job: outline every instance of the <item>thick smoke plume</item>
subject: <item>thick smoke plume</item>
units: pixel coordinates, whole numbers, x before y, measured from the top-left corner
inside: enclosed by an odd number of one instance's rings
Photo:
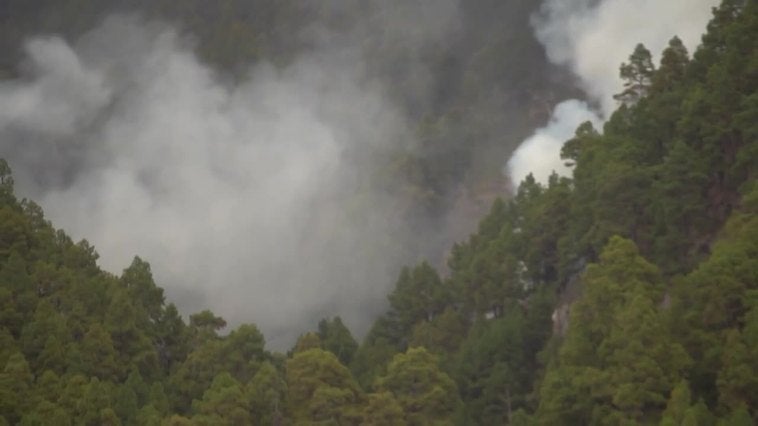
[[[526,140],[509,161],[506,169],[514,183],[519,183],[529,171],[534,172],[537,180],[545,182],[551,171],[565,174],[569,171],[556,162],[562,143],[572,137],[577,126],[587,120],[598,121],[608,117],[618,105],[612,95],[621,91],[622,83],[619,77],[619,67],[628,57],[637,43],[643,43],[651,52],[656,61],[671,38],[677,34],[691,52],[695,49],[711,15],[711,9],[718,4],[719,0],[671,0],[662,2],[655,0],[545,0],[539,13],[533,19],[535,34],[545,47],[549,59],[556,64],[566,66],[577,76],[579,85],[595,108],[589,108],[586,103],[575,101],[563,103],[556,108],[548,125]]]
[[[361,47],[365,34],[333,40],[325,28],[314,26],[303,32],[317,46],[315,51],[300,56],[284,69],[261,63],[250,69],[242,83],[226,82],[194,56],[191,43],[174,29],[156,23],[146,24],[132,17],[113,17],[72,44],[56,37],[40,37],[27,42],[23,78],[0,84],[0,148],[13,167],[19,193],[39,201],[53,222],[77,238],[87,237],[95,246],[106,269],[119,273],[137,254],[151,262],[156,280],[185,314],[209,307],[232,323],[256,322],[274,348],[283,349],[323,316],[338,314],[360,334],[382,309],[401,263],[412,262],[426,250],[423,230],[410,230],[412,219],[402,216],[400,202],[372,179],[395,147],[413,143],[405,114],[386,97],[386,87],[368,76]],[[375,27],[412,21],[400,40],[386,40],[412,52],[432,43],[441,43],[455,28],[455,2],[435,2],[435,15],[403,7],[403,22],[386,11],[367,17]],[[405,63],[420,79],[412,94],[422,103],[424,66]],[[413,25],[429,21],[430,32]]]

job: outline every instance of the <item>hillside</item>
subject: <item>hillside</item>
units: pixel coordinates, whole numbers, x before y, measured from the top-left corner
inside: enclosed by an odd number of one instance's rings
[[[563,147],[562,158],[572,166],[572,177],[552,176],[544,186],[529,176],[508,200],[497,199],[470,238],[451,247],[446,275],[425,261],[404,267],[388,297],[389,309],[375,321],[366,337],[358,344],[340,317],[332,315],[305,331],[288,353],[272,352],[255,324],[245,324],[226,331],[226,320],[205,309],[184,319],[153,278],[149,263],[138,257],[118,276],[99,269],[96,249],[85,240],[77,243],[46,220],[39,205],[15,195],[11,164],[0,160],[0,367],[0,424],[184,425],[265,424],[468,425],[655,424],[751,425],[758,419],[758,51],[758,1],[724,0],[716,10],[698,49],[690,54],[675,36],[656,65],[646,47],[639,45],[620,69],[626,85],[617,96],[619,107],[600,130],[585,122]]]
[[[326,316],[339,313],[360,336],[387,306],[385,296],[402,265],[424,258],[441,268],[452,243],[468,236],[495,197],[505,195],[512,185],[501,171],[509,155],[535,128],[545,124],[554,105],[576,92],[568,72],[549,62],[529,23],[540,2],[520,0],[471,2],[415,0],[308,3],[276,0],[172,1],[28,1],[0,0],[0,153],[14,168],[17,195],[35,200],[55,223],[75,239],[88,238],[98,249],[102,269],[118,274],[136,254],[151,260],[156,278],[183,315],[208,308],[224,316],[233,325],[255,321],[279,351],[294,343],[300,330]],[[291,259],[306,259],[292,268]]]

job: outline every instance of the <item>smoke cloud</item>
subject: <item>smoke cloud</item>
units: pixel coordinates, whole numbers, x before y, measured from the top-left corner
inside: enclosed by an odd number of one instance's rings
[[[637,43],[643,43],[651,52],[656,62],[671,38],[677,35],[692,53],[695,49],[711,15],[711,9],[718,4],[719,0],[672,0],[663,2],[651,0],[545,0],[539,13],[534,16],[532,22],[536,36],[544,46],[551,62],[569,68],[576,76],[591,105],[597,105],[595,113],[589,110],[586,103],[578,102],[561,103],[555,110],[549,123],[525,141],[508,163],[506,170],[516,184],[530,171],[534,171],[537,179],[544,183],[551,170],[567,175],[569,171],[556,162],[562,143],[572,137],[577,126],[593,116],[607,118],[618,105],[612,95],[621,91],[622,83],[619,77],[619,65],[627,60]]]
[[[191,43],[173,28],[124,16],[110,18],[72,45],[57,37],[39,37],[27,42],[23,77],[0,83],[0,148],[13,167],[19,193],[38,200],[53,221],[76,238],[87,237],[97,248],[104,268],[117,273],[137,254],[151,262],[156,280],[185,314],[209,307],[232,323],[254,322],[261,328],[273,348],[284,349],[323,316],[339,314],[359,335],[386,306],[386,294],[394,283],[401,264],[412,262],[429,248],[423,229],[409,229],[414,221],[402,215],[403,201],[374,182],[377,169],[396,147],[414,143],[405,113],[388,98],[386,87],[367,73],[363,46],[366,34],[332,40],[326,28],[313,26],[303,33],[319,46],[282,69],[261,63],[251,68],[242,83],[227,82],[196,58]],[[402,37],[402,48],[412,53],[431,43],[441,43],[455,28],[455,2],[434,2],[436,16],[418,15],[423,8],[402,9],[406,23],[432,22],[431,31],[414,30]],[[386,11],[369,15],[373,28],[386,21],[403,24]],[[413,96],[423,102],[425,88],[410,81]],[[403,65],[423,78],[423,64],[407,63]]]
[[[578,124],[589,120],[597,127],[601,122],[600,117],[584,102],[577,100],[570,100],[559,103],[555,108],[549,123],[544,127],[537,130],[515,150],[507,164],[507,171],[513,182],[521,182],[530,172],[536,180],[543,183],[548,182],[548,178],[554,171],[560,175],[569,175],[571,169],[564,164],[560,157],[560,151],[563,144],[568,139],[567,135],[572,135]]]

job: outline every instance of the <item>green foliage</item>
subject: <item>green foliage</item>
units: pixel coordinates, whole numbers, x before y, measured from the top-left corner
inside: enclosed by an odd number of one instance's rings
[[[360,384],[364,389],[371,389],[376,378],[386,372],[386,367],[396,353],[400,352],[400,338],[397,329],[396,322],[386,317],[379,317],[375,322],[361,346],[357,350],[350,367],[352,372]]]
[[[318,333],[311,332],[307,332],[299,337],[292,351],[293,353],[297,353],[306,351],[312,349],[322,349],[322,343]]]
[[[642,258],[633,242],[614,236],[600,255],[600,262],[589,266],[583,277],[583,295],[572,307],[570,327],[557,358],[548,370],[540,391],[540,405],[537,413],[541,422],[550,423],[563,417],[589,423],[644,422],[661,412],[671,390],[680,380],[690,363],[689,356],[679,344],[673,342],[664,325],[660,313],[655,307],[662,300],[661,275],[657,268]]]
[[[156,322],[161,318],[164,302],[163,289],[156,286],[153,280],[150,265],[138,257],[135,257],[132,263],[128,268],[124,270],[120,280],[121,285],[128,291],[132,299],[144,310],[148,317],[152,322]]]
[[[461,347],[456,364],[456,376],[465,407],[464,415],[467,424],[492,424],[501,423],[512,418],[515,411],[528,407],[527,400],[532,389],[533,371],[539,368],[536,359],[537,353],[543,344],[543,338],[538,336],[546,332],[538,330],[541,324],[534,322],[534,310],[526,312],[520,305],[510,307],[501,318],[476,324]],[[532,341],[536,332],[537,341]]]
[[[641,44],[637,44],[634,51],[629,58],[629,63],[623,63],[620,68],[620,77],[625,81],[624,86],[624,91],[613,97],[625,104],[634,104],[647,95],[655,73],[655,68],[653,64],[651,52]]]
[[[193,331],[197,334],[199,338],[208,338],[215,337],[217,332],[218,331],[226,327],[227,323],[223,318],[215,316],[210,310],[203,310],[205,311],[190,315],[190,325]]]
[[[31,359],[36,370],[42,371],[52,369],[61,374],[64,370],[64,346],[68,343],[69,333],[66,328],[64,319],[47,300],[42,300],[37,304],[34,316],[30,322],[23,327],[19,341],[26,358]]]
[[[727,332],[726,339],[722,354],[721,367],[716,382],[719,392],[720,404],[733,411],[742,409],[746,407],[758,407],[758,289],[751,289],[747,295],[748,312],[744,315],[744,324],[741,330],[733,329]]]
[[[406,426],[403,408],[397,401],[391,392],[384,391],[373,393],[368,396],[368,401],[363,413],[363,424],[374,426]]]
[[[689,53],[679,37],[675,36],[669,42],[668,47],[662,52],[660,65],[658,69],[652,77],[651,86],[652,93],[659,93],[675,89],[678,85],[682,84],[685,77],[689,60]]]
[[[14,182],[11,169],[9,165],[5,159],[0,159],[0,191],[5,195],[12,195]]]
[[[287,385],[281,373],[269,362],[264,362],[251,380],[247,384],[245,388],[246,397],[250,403],[250,410],[252,418],[257,419],[260,424],[277,424],[281,422],[283,418],[283,412],[286,406],[287,390]]]
[[[687,381],[683,380],[673,388],[671,395],[667,403],[666,408],[662,414],[661,423],[662,426],[675,425],[683,424],[692,408],[691,401],[691,393]]]
[[[321,349],[315,348],[299,352],[286,362],[286,380],[288,395],[289,411],[293,422],[325,422],[329,421],[341,423],[355,415],[364,397],[363,392],[355,381],[347,368],[341,364],[335,355]]]
[[[409,345],[411,347],[421,346],[432,352],[442,355],[450,354],[454,354],[465,337],[467,330],[467,323],[460,313],[455,311],[452,307],[448,307],[442,314],[429,321],[417,323],[411,334]]]
[[[24,415],[19,424],[25,426],[43,426],[53,424],[64,426],[68,426],[72,424],[71,418],[67,412],[57,405],[48,401],[42,401],[36,405],[32,411]]]
[[[164,416],[170,412],[170,403],[164,389],[162,382],[154,382],[150,387],[145,407],[152,407],[157,414],[161,417]]]
[[[189,411],[192,400],[201,398],[203,393],[210,385],[214,377],[221,372],[217,357],[222,347],[219,342],[212,341],[206,343],[192,351],[171,376],[169,380],[169,386],[172,397],[174,407],[181,413],[185,413]]]
[[[14,423],[19,420],[24,412],[28,409],[33,402],[30,399],[32,386],[33,376],[28,363],[22,354],[18,352],[10,356],[6,363],[0,376],[0,413],[8,422]]]
[[[223,342],[223,347],[220,358],[216,361],[221,362],[223,371],[229,372],[236,378],[242,382],[246,382],[250,380],[259,368],[261,362],[267,355],[264,350],[265,341],[263,336],[255,325],[247,324],[242,324],[225,338]]]
[[[197,425],[232,425],[251,424],[251,418],[247,405],[248,403],[241,386],[230,374],[225,372],[220,374],[215,377],[210,387],[205,391],[201,400],[195,400],[193,403],[193,410],[196,414],[192,418],[193,423]]]
[[[752,294],[757,289],[755,280],[758,230],[758,216],[750,211],[736,213],[724,228],[721,238],[714,246],[710,257],[684,278],[675,283],[672,301],[673,327],[684,346],[695,360],[691,381],[693,393],[698,397],[703,397],[710,406],[715,406],[719,398],[730,408],[739,405],[740,399],[731,398],[730,384],[736,385],[742,380],[751,380],[750,375],[738,370],[750,366],[742,361],[748,354],[743,335],[752,333],[753,327],[749,325],[754,320]],[[720,392],[717,385],[719,374],[721,383]]]
[[[323,349],[327,350],[335,354],[343,365],[349,365],[358,347],[358,345],[347,327],[342,322],[341,317],[337,316],[330,320],[322,319],[318,325],[318,333]]]
[[[135,419],[137,424],[141,425],[150,426],[160,426],[161,424],[162,417],[159,411],[152,405],[146,405],[139,410],[136,414]]]
[[[719,426],[723,425],[738,426],[752,426],[756,424],[748,409],[741,407],[731,412],[728,417],[718,422]]]
[[[79,352],[81,357],[80,365],[75,366],[81,369],[80,371],[88,376],[92,376],[107,380],[118,380],[123,373],[123,365],[118,363],[117,356],[110,334],[98,324],[92,324],[89,330],[85,335],[81,343]]]
[[[419,425],[431,422],[437,424],[452,423],[453,416],[460,403],[455,383],[449,376],[440,370],[434,356],[423,348],[410,348],[407,352],[396,355],[388,367],[386,375],[378,379],[378,384],[377,388],[381,391],[391,392],[403,410],[405,422],[410,425]]]
[[[144,314],[135,300],[130,297],[128,292],[116,290],[105,316],[105,325],[112,338],[114,348],[120,356],[119,362],[123,365],[135,365],[145,377],[157,377],[159,364],[157,351],[151,341],[146,329],[147,327]]]
[[[449,289],[444,286],[437,272],[425,261],[414,268],[404,268],[401,272],[393,292],[388,296],[393,314],[397,319],[400,328],[406,337],[416,323],[423,320],[430,321],[436,316],[441,314],[449,303],[451,295]]]
[[[189,342],[190,334],[187,326],[182,319],[175,305],[170,303],[165,308],[161,317],[156,324],[156,334],[155,338],[157,343],[156,348],[158,352],[160,363],[165,371],[173,371],[174,367],[187,357],[189,350]]]

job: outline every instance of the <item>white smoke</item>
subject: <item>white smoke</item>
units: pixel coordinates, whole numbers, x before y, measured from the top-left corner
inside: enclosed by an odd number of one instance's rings
[[[73,45],[55,37],[33,39],[26,45],[27,71],[21,79],[0,83],[0,148],[13,167],[19,192],[38,200],[54,223],[77,238],[86,237],[95,245],[105,268],[118,273],[137,254],[151,262],[157,282],[186,314],[208,307],[231,323],[256,322],[274,347],[282,349],[323,316],[339,314],[360,334],[385,307],[385,298],[402,262],[414,261],[407,251],[411,234],[407,220],[399,216],[398,201],[372,182],[376,164],[397,145],[411,142],[405,119],[386,98],[384,88],[364,76],[360,51],[344,45],[302,56],[282,70],[263,63],[253,68],[243,83],[224,83],[211,69],[199,62],[188,43],[171,28],[120,17],[110,19]],[[444,35],[441,29],[427,40],[417,34],[417,43],[434,42]]]
[[[590,121],[597,127],[601,122],[600,117],[584,102],[577,100],[570,100],[559,103],[555,108],[549,123],[544,127],[537,130],[516,149],[507,163],[507,171],[513,182],[521,182],[531,172],[536,180],[543,183],[547,182],[550,175],[554,172],[564,176],[570,174],[571,169],[566,166],[560,156],[561,147],[567,139],[567,135],[572,135],[579,123]]]
[[[83,122],[108,101],[109,94],[103,86],[103,82],[100,75],[84,68],[78,57],[67,44],[57,38],[31,40],[26,47],[33,65],[33,77],[35,81],[33,85],[5,86],[0,99],[0,122],[26,128],[32,128],[45,135],[71,135]]]
[[[545,170],[553,167],[563,142],[571,138],[576,128],[590,114],[606,119],[618,105],[612,95],[621,91],[622,83],[619,77],[619,65],[627,60],[637,43],[642,43],[652,52],[655,62],[673,36],[677,35],[691,52],[696,48],[710,18],[712,8],[718,4],[718,0],[591,0],[546,0],[533,21],[536,36],[544,46],[551,62],[568,67],[578,78],[579,84],[591,103],[599,105],[599,110],[591,113],[584,102],[562,103],[560,109],[556,108],[549,123],[524,142],[513,157],[508,163],[507,171],[514,183],[519,183],[527,171],[534,171],[537,179],[545,183]],[[557,167],[555,172],[567,174],[568,169]],[[568,112],[566,108],[576,108],[575,112]],[[551,138],[539,136],[549,134]]]

